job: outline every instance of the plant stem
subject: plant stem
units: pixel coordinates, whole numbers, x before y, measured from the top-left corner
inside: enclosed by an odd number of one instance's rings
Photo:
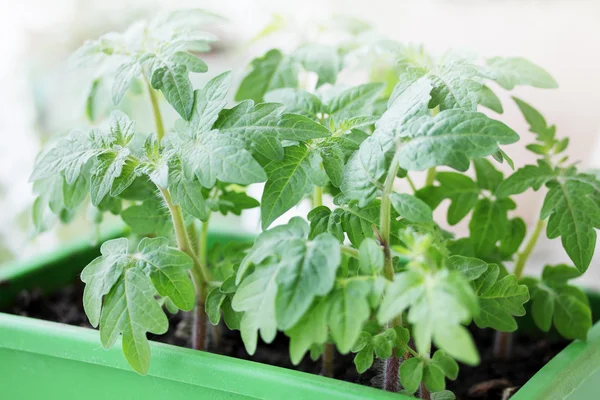
[[[187,233],[190,244],[194,253],[194,254],[198,254],[199,250],[198,234],[195,223],[193,222],[187,226]]]
[[[385,180],[380,203],[380,240],[384,250],[385,259],[384,270],[384,275],[388,280],[393,281],[394,277],[394,273],[389,245],[391,233],[391,208],[390,195],[393,190],[393,186],[399,167],[399,160],[397,154],[393,158]]]
[[[322,357],[322,375],[328,377],[333,377],[334,373],[335,346],[333,343],[326,342],[324,347],[324,351]]]
[[[399,161],[397,153],[392,160],[388,173],[384,182],[380,206],[380,242],[383,247],[385,260],[384,265],[384,275],[388,280],[393,281],[394,277],[393,261],[390,249],[391,223],[391,208],[390,195],[393,191],[393,185],[399,169]],[[383,389],[390,392],[399,392],[399,369],[401,361],[393,352],[392,356],[384,361],[383,382]],[[402,316],[400,315],[389,323],[387,327],[392,328],[396,326],[402,325]]]
[[[201,350],[205,348],[206,340],[206,326],[207,318],[205,310],[206,282],[210,280],[210,276],[209,272],[204,265],[202,265],[196,256],[190,243],[184,222],[183,215],[180,207],[173,204],[168,190],[160,188],[160,190],[171,213],[175,230],[178,246],[181,251],[185,253],[193,260],[194,266],[191,270],[191,274],[196,290],[196,305],[194,311],[194,318],[192,338],[193,348]]]
[[[340,248],[342,253],[354,258],[359,258],[359,250],[354,248],[350,246],[345,245],[341,245]]]
[[[334,369],[335,349],[335,345],[332,343],[326,342],[324,346],[324,351],[322,355],[322,375],[328,377],[333,377]],[[323,202],[323,188],[319,186],[315,186],[313,190],[312,204],[313,208],[321,206]],[[347,246],[342,246],[342,251],[349,255],[353,249],[358,253],[358,251]]]
[[[545,220],[540,219],[537,223],[535,228],[524,249],[520,254],[519,252],[515,266],[514,273],[517,279],[520,279],[527,261],[531,254],[537,242],[542,231],[546,224]]]
[[[199,242],[199,260],[201,264],[202,264],[204,268],[208,268],[208,256],[207,252],[208,250],[207,245],[208,241],[208,237],[209,219],[208,219],[202,223],[202,228],[200,237]]]
[[[146,80],[148,90],[152,106],[154,117],[157,135],[159,144],[164,136],[164,127],[158,99],[156,95],[156,91],[151,87],[150,83]]]
[[[317,207],[322,206],[323,202],[323,188],[319,186],[315,186],[313,192],[313,198],[312,202],[313,208]]]
[[[526,263],[535,247],[540,235],[546,224],[545,220],[540,219],[536,224],[534,231],[528,240],[522,252],[519,253],[515,264],[514,274],[518,280],[522,276]],[[495,335],[493,352],[496,359],[506,360],[510,358],[512,346],[512,332],[501,332],[497,331]]]
[[[207,318],[205,310],[206,284],[210,279],[210,272],[207,270],[206,265],[201,263],[196,256],[194,248],[190,243],[181,208],[173,203],[168,189],[159,188],[164,199],[170,211],[172,218],[179,249],[190,257],[193,261],[194,266],[191,270],[191,274],[196,290],[196,303],[194,311],[194,318],[192,338],[193,349],[204,349],[206,342],[206,332]],[[156,93],[146,79],[148,90],[152,106],[156,128],[158,141],[160,142],[164,136],[164,126]],[[205,252],[205,248],[200,250]]]
[[[427,170],[427,174],[425,184],[425,186],[430,186],[434,183],[436,175],[436,168],[434,167],[432,167]]]
[[[417,189],[409,175],[407,173],[406,178],[414,194],[415,193],[417,192]]]
[[[420,387],[419,394],[419,398],[425,400],[431,400],[431,395],[429,391],[423,382],[421,382]]]

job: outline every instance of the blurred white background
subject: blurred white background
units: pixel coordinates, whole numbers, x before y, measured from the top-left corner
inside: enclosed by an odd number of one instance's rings
[[[585,167],[600,167],[600,148],[597,141],[600,130],[600,116],[597,110],[600,99],[600,0],[305,0],[300,1],[258,0],[171,1],[163,0],[130,1],[118,0],[22,0],[18,2],[4,0],[0,17],[0,71],[1,82],[0,109],[0,262],[11,257],[21,258],[49,249],[88,227],[59,228],[35,238],[31,234],[29,211],[33,198],[28,178],[35,155],[50,136],[85,122],[83,115],[84,99],[89,89],[89,77],[66,69],[66,59],[83,41],[111,30],[120,30],[134,19],[161,9],[176,7],[201,7],[226,16],[229,21],[219,26],[217,33],[221,39],[216,52],[204,58],[211,68],[208,75],[197,78],[199,83],[223,70],[233,69],[240,78],[249,60],[271,46],[290,45],[290,40],[305,35],[304,28],[316,20],[325,21],[330,15],[342,13],[364,19],[385,36],[406,43],[424,44],[431,52],[442,52],[448,49],[462,49],[486,56],[523,56],[544,67],[556,78],[560,86],[557,90],[519,88],[512,93],[533,104],[543,112],[549,122],[558,125],[558,136],[571,136],[569,154],[572,160],[580,159]],[[250,45],[249,40],[269,22],[274,12],[294,21],[295,30],[276,42],[266,40],[259,45]],[[504,114],[500,118],[520,133],[526,144],[530,137],[525,122],[508,95],[503,93]],[[543,240],[535,254],[535,264],[540,267],[546,262],[567,261],[558,241]],[[537,218],[541,201],[539,193],[529,192],[521,196],[518,213],[530,223]],[[523,149],[523,142],[506,149],[519,167],[533,158]],[[600,286],[600,258],[596,257],[585,280],[587,285]],[[244,226],[250,231],[258,228],[256,211],[245,215]],[[151,129],[150,121],[138,121],[138,127]]]

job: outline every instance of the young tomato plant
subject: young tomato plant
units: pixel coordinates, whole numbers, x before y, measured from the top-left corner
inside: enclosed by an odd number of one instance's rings
[[[74,131],[40,155],[31,177],[37,194],[33,218],[39,229],[45,228],[47,209],[67,222],[88,196],[97,211],[117,213],[142,240],[115,239],[102,244],[101,255],[83,270],[85,309],[92,326],[99,326],[102,345],[109,347],[122,335],[123,353],[134,369],[142,374],[148,371],[150,353],[146,333],[162,334],[169,328],[165,311],[194,310],[194,348],[205,349],[207,320],[216,325],[223,318],[228,328],[240,330],[247,352],[255,353],[259,337],[269,344],[280,331],[290,338],[290,359],[297,365],[308,351],[312,359],[323,358],[323,374],[333,376],[335,347],[342,355],[353,351],[358,372],[364,372],[380,359],[383,389],[434,398],[453,398],[444,385],[458,376],[458,362],[476,365],[480,357],[466,324],[498,330],[499,356],[508,352],[509,333],[517,329],[515,317],[525,315],[524,305],[531,297],[533,320],[545,332],[553,325],[565,338],[585,338],[592,322],[585,294],[567,282],[585,271],[590,263],[600,219],[598,179],[579,172],[562,155],[569,141],[555,138],[555,128],[527,103],[515,99],[537,138],[528,148],[541,157],[537,164],[523,167],[506,179],[493,162],[514,164],[501,147],[520,140],[513,128],[477,110],[481,106],[502,114],[502,104],[489,86],[496,84],[509,91],[520,84],[549,89],[558,85],[547,72],[523,58],[474,59],[451,53],[436,58],[417,48],[386,41],[378,46],[396,63],[383,74],[372,74],[376,81],[346,88],[337,82],[351,48],[308,43],[288,55],[274,49],[253,61],[235,96],[239,104],[226,109],[231,73],[218,74],[202,88],[194,91],[187,74],[208,70],[196,54],[207,49],[213,36],[196,30],[200,11],[174,13],[147,23],[137,23],[123,34],[110,34],[84,45],[77,58],[110,60],[114,71],[101,79],[114,79],[112,97],[116,106],[137,81],[144,81],[155,121],[155,133],[136,133],[133,122],[123,112],[113,111],[107,124]],[[207,254],[208,221],[213,212],[240,214],[241,210],[260,206],[263,231],[252,246],[236,245]],[[540,280],[521,276],[536,242],[545,226],[548,238],[559,238],[575,266],[546,266]],[[510,197],[545,185],[548,189],[539,220],[527,242],[525,221],[511,215],[517,204]],[[435,222],[432,211],[449,199],[447,222],[451,227],[470,215],[469,235],[461,239]],[[306,219],[297,217],[272,228],[273,222],[308,196],[314,204]],[[160,92],[181,118],[172,127],[164,125],[160,108]],[[260,203],[245,193],[245,185],[266,182]],[[426,184],[417,190],[409,174],[427,170]],[[406,179],[415,193],[401,193],[395,188],[399,179]],[[316,88],[302,83],[301,73],[316,73]],[[323,205],[324,194],[333,197],[333,208]],[[472,165],[475,178],[467,173]]]

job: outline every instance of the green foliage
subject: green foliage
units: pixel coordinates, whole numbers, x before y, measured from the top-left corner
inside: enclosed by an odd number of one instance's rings
[[[195,9],[184,14],[176,11],[165,15],[161,15],[150,21],[139,21],[122,33],[112,32],[102,36],[98,39],[86,41],[82,47],[76,51],[72,58],[73,65],[95,65],[104,75],[112,80],[112,101],[115,106],[119,104],[136,79],[141,77],[151,84],[152,88],[160,90],[166,99],[182,118],[189,119],[194,99],[192,85],[189,79],[189,72],[207,72],[207,65],[194,54],[199,51],[209,51],[209,44],[216,39],[213,35],[198,29],[215,17],[203,10]],[[93,104],[88,102],[88,115],[93,115]],[[98,85],[93,84],[91,98]]]
[[[504,109],[489,80],[509,91],[520,84],[549,89],[558,85],[546,71],[522,58],[477,59],[454,53],[434,57],[421,48],[362,37],[368,28],[352,20],[339,23],[350,38],[346,43],[303,43],[289,53],[274,49],[253,60],[235,95],[236,104],[228,105],[231,72],[220,73],[195,90],[188,74],[207,72],[208,66],[196,55],[207,50],[214,37],[197,29],[215,16],[198,10],[169,13],[149,22],[136,23],[123,34],[110,34],[84,44],[74,58],[96,64],[99,70],[87,101],[87,114],[98,126],[74,131],[55,142],[37,158],[31,179],[37,197],[32,210],[36,231],[48,230],[53,219],[72,221],[81,205],[91,202],[94,222],[100,224],[104,211],[119,215],[131,229],[133,244],[122,238],[104,243],[101,255],[83,270],[85,310],[92,326],[99,326],[102,345],[109,347],[121,336],[124,355],[134,369],[143,374],[148,371],[150,352],[146,335],[164,333],[169,326],[162,305],[171,313],[204,305],[209,322],[240,330],[248,354],[256,352],[258,337],[270,344],[279,331],[289,337],[291,363],[299,364],[307,352],[315,360],[331,345],[344,355],[352,350],[357,371],[363,373],[379,359],[404,358],[398,375],[405,392],[415,394],[422,382],[436,400],[455,398],[446,388],[446,380],[458,377],[458,362],[475,365],[480,359],[467,324],[508,332],[516,330],[516,317],[524,315],[529,297],[534,321],[545,332],[553,325],[564,337],[585,339],[592,322],[586,295],[567,282],[583,273],[590,264],[600,223],[600,186],[596,177],[582,172],[564,156],[569,139],[559,138],[540,113],[522,100],[515,99],[536,138],[527,148],[540,157],[535,165],[523,166],[506,178],[493,161],[515,165],[501,147],[520,140],[513,129],[478,110],[480,105],[501,114]],[[260,206],[262,231],[255,242],[215,247],[208,255],[206,234],[212,213],[240,215],[245,210]],[[104,81],[111,83],[114,106],[122,102],[146,81],[157,133],[139,133],[125,113],[114,111],[105,123],[95,106]],[[575,266],[546,267],[540,279],[520,277],[545,219],[549,238],[559,237]],[[513,213],[518,206],[513,197],[530,188],[537,190],[547,190],[537,229],[527,238],[527,224]],[[446,218],[451,227],[468,218],[468,236],[459,238],[438,225],[433,211],[445,202],[450,202]],[[342,85],[339,72],[352,66],[352,58],[372,79],[354,86]],[[285,225],[270,226],[310,196],[314,204],[306,219],[294,217]],[[180,117],[173,126],[163,126],[156,91],[160,92]],[[246,185],[265,182],[260,202],[246,194]],[[426,186],[415,189],[410,174],[428,169]],[[397,179],[407,179],[415,194],[398,192]],[[280,18],[262,36],[284,28]],[[514,274],[505,268],[515,262]]]
[[[81,280],[87,284],[84,291],[84,309],[93,327],[100,325],[101,343],[107,348],[113,345],[119,334],[123,334],[123,352],[132,367],[141,374],[146,374],[150,361],[150,350],[145,332],[160,334],[165,333],[168,327],[167,319],[155,297],[159,295],[170,300],[177,308],[188,311],[193,308],[195,301],[194,287],[187,273],[192,266],[192,260],[185,254],[169,246],[167,238],[144,238],[138,245],[135,253],[128,253],[128,239],[116,239],[103,243],[101,251],[102,255],[94,260],[82,271]]]
[[[566,338],[585,340],[592,323],[590,306],[586,295],[580,288],[568,284],[568,281],[580,276],[580,271],[567,265],[557,265],[555,266],[546,266],[543,271],[541,279],[527,277],[523,281],[529,288],[532,300],[531,310],[534,321],[541,330],[547,332],[553,324],[558,332]]]

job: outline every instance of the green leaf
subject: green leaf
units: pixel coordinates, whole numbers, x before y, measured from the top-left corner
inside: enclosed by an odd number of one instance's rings
[[[277,328],[290,329],[305,315],[315,297],[327,294],[333,287],[336,271],[340,263],[339,242],[330,234],[323,234],[311,241],[307,240],[309,226],[302,220],[294,217],[289,224],[276,227],[260,235],[253,248],[242,262],[238,270],[237,280],[242,282],[232,300],[233,310],[244,313],[241,323],[242,336],[247,349],[251,354],[255,349],[257,337],[256,331],[260,330],[262,338],[267,342],[273,340]],[[255,266],[254,272],[244,277],[245,273],[251,265]]]
[[[361,143],[359,149],[351,156],[346,165],[342,182],[341,190],[348,198],[358,200],[360,206],[364,206],[372,201],[376,197],[382,186],[382,181],[390,165],[396,151],[398,151],[395,136],[401,136],[405,131],[409,121],[428,112],[427,107],[430,97],[429,93],[431,86],[424,79],[412,85],[397,96],[388,109],[377,123],[375,132]]]
[[[262,182],[266,180],[266,174],[260,165],[245,148],[244,142],[231,136],[221,134],[216,130],[203,133],[193,140],[186,136],[184,132],[179,131],[176,135],[171,136],[170,140],[183,162],[185,178],[192,180],[195,175],[202,185],[207,188],[213,187],[217,180],[230,183],[235,183],[244,185],[257,182]]]
[[[120,65],[116,72],[113,84],[112,91],[112,101],[115,106],[119,104],[127,91],[131,85],[132,81],[141,73],[141,67],[137,60],[133,60],[133,61]]]
[[[253,265],[258,265],[262,263],[275,253],[281,252],[285,252],[290,242],[308,237],[309,229],[308,225],[302,218],[294,217],[287,224],[274,227],[260,234],[251,250],[242,261],[238,269],[236,277],[236,284],[239,284],[249,268]]]
[[[426,363],[423,372],[423,381],[425,385],[429,390],[433,392],[440,391],[445,389],[445,379],[444,372],[434,363]]]
[[[539,88],[557,88],[558,84],[550,74],[542,68],[523,58],[517,57],[509,58],[495,57],[487,60],[487,67],[494,77],[494,80],[505,89],[510,90],[519,85],[527,85]]]
[[[507,258],[510,257],[517,252],[526,235],[526,225],[523,219],[517,217],[510,220],[506,234],[501,240],[500,243],[499,250],[502,256]]]
[[[371,344],[369,344],[357,353],[353,361],[359,374],[362,374],[372,366],[374,359],[373,352],[373,348]]]
[[[321,206],[314,209],[309,213],[308,218],[311,223],[311,230],[310,237],[314,237],[320,233],[325,232],[329,232],[333,234],[342,242],[346,233],[350,241],[355,247],[359,247],[362,242],[365,238],[374,238],[373,226],[379,226],[379,218],[380,200],[375,200],[364,207],[359,207],[357,202],[351,202],[336,208],[332,212],[327,206]],[[391,235],[392,243],[396,243],[399,241],[398,232],[402,223],[394,219],[392,222],[392,231]]]
[[[500,114],[504,113],[503,112],[503,108],[502,104],[500,100],[492,90],[487,86],[483,85],[478,93],[479,104],[487,108]]]
[[[283,104],[287,113],[298,114],[310,117],[316,117],[323,107],[320,99],[315,95],[306,91],[293,88],[283,88],[270,91],[264,95],[265,101]]]
[[[342,285],[336,288],[328,295],[327,299],[329,307],[329,313],[328,320],[332,336],[340,353],[345,354],[349,352],[358,338],[362,329],[363,325],[369,317],[370,313],[370,309],[367,297],[370,291],[370,287],[369,282],[358,280],[349,280]]]
[[[448,268],[452,270],[460,272],[466,279],[470,281],[474,280],[478,278],[488,270],[488,264],[480,259],[471,257],[466,257],[459,255],[454,255],[448,258]]]
[[[265,168],[269,177],[264,189],[261,201],[261,217],[263,229],[266,229],[273,221],[298,203],[304,196],[312,191],[313,187],[313,179],[316,167],[312,161],[311,153],[306,146],[301,145],[299,146],[291,146],[285,148],[284,158],[280,161],[274,161],[268,164]]]
[[[388,285],[377,315],[379,323],[383,324],[400,315],[408,308],[408,322],[413,325],[413,336],[417,350],[421,353],[428,352],[432,339],[437,347],[445,351],[452,357],[469,364],[476,364],[479,359],[476,348],[468,332],[460,323],[468,321],[478,310],[475,294],[464,277],[459,272],[444,270],[433,272],[407,270],[397,274],[393,282]]]
[[[332,135],[329,129],[307,117],[297,114],[284,114],[282,117],[277,130],[280,138],[285,140],[302,141],[307,141],[313,139],[324,138]]]
[[[95,259],[82,271],[81,279],[86,285],[84,290],[83,299],[84,309],[92,326],[97,328],[100,318],[103,296],[107,295],[110,290],[116,283],[123,272],[124,268],[122,257],[127,254],[128,248],[127,239],[121,238],[108,241],[102,244],[101,249],[102,256]]]
[[[211,324],[218,325],[220,321],[221,317],[221,307],[227,295],[221,292],[220,288],[214,286],[209,292],[206,298],[205,310]]]
[[[529,299],[529,294],[527,286],[518,284],[517,279],[515,275],[507,275],[499,279],[500,271],[499,267],[494,264],[490,264],[487,271],[475,281],[473,282],[480,305],[480,312],[474,319],[478,327],[483,328],[491,327],[493,329],[505,332],[511,332],[517,330],[517,324],[513,316],[521,316],[525,315],[525,310],[523,306]]]
[[[199,73],[203,73],[208,71],[208,67],[205,62],[193,54],[186,51],[179,51],[175,52],[171,58],[171,61],[177,64],[185,65],[189,71]]]
[[[456,397],[453,392],[452,392],[448,390],[443,390],[443,391],[431,393],[431,400],[456,400]]]
[[[201,185],[197,178],[190,180],[186,179],[179,164],[176,168],[172,168],[169,177],[169,189],[173,204],[179,205],[184,212],[202,221],[206,221],[208,217],[208,211],[205,203]]]
[[[58,141],[55,146],[46,152],[41,154],[36,161],[30,180],[31,182],[52,177],[63,172],[68,185],[73,184],[79,176],[82,168],[89,160],[103,152],[103,149],[95,145],[93,140],[94,130],[88,133],[84,133],[73,131],[65,138]]]
[[[292,57],[299,61],[305,70],[317,73],[318,77],[317,88],[326,83],[334,84],[338,73],[341,69],[342,63],[336,47],[318,44],[305,44],[296,50]]]
[[[264,56],[254,59],[251,63],[252,71],[243,79],[235,96],[236,101],[251,99],[257,102],[262,102],[265,94],[272,90],[282,88],[294,88],[298,86],[298,76],[299,70],[298,63],[291,57],[283,55],[279,50],[274,49],[267,52]]]
[[[475,254],[482,257],[490,254],[494,249],[497,243],[504,238],[508,230],[509,224],[507,213],[507,209],[501,201],[492,201],[486,198],[481,198],[476,204],[469,225],[470,237],[474,245]]]
[[[400,381],[405,391],[410,394],[416,392],[423,378],[424,363],[422,359],[415,357],[405,360],[400,366],[399,373]]]
[[[137,176],[136,169],[138,163],[137,159],[133,158],[129,149],[125,148],[117,152],[110,152],[104,153],[98,156],[98,162],[92,171],[90,190],[91,201],[94,206],[98,206],[107,194],[109,194],[114,197],[119,194],[130,185]]]
[[[443,371],[444,375],[448,377],[449,379],[454,380],[458,377],[459,367],[455,360],[448,356],[445,352],[441,350],[437,350],[434,354],[431,361],[438,367]]]
[[[97,326],[99,320],[101,341],[104,347],[111,347],[122,332],[123,336],[123,351],[131,366],[140,374],[144,374],[148,371],[150,351],[145,332],[161,334],[168,330],[168,321],[161,307],[161,303],[155,298],[156,294],[168,299],[178,308],[188,311],[192,309],[195,303],[195,290],[187,272],[194,264],[189,256],[174,248],[170,247],[167,238],[143,238],[134,253],[128,253],[128,239],[121,238],[105,242],[101,249],[101,256],[92,261],[82,272],[82,279],[86,284],[84,291],[84,308],[92,325]]]
[[[141,204],[130,206],[121,213],[122,220],[131,228],[133,232],[142,235],[148,235],[152,234],[161,235],[172,235],[173,229],[171,216],[169,211],[157,198],[150,198]]]
[[[486,190],[493,192],[503,180],[503,173],[499,171],[493,166],[491,162],[483,158],[473,160],[477,181],[480,188]]]
[[[497,151],[499,144],[508,144],[516,142],[519,138],[513,130],[501,122],[493,120],[481,113],[458,110],[449,110],[441,112],[434,117],[424,117],[420,122],[412,124],[406,136],[411,139],[402,145],[399,150],[400,166],[408,171],[415,170],[422,170],[439,165],[446,165],[461,171],[466,171],[469,166],[469,159],[488,156]]]
[[[513,99],[519,108],[529,125],[531,132],[537,134],[537,140],[538,140],[544,143],[548,143],[554,139],[556,127],[554,126],[548,126],[546,121],[542,114],[526,102],[515,97]]]
[[[370,83],[352,87],[336,94],[326,102],[325,109],[330,116],[333,116],[337,119],[341,119],[350,118],[359,115],[371,115],[373,111],[373,103],[381,94],[385,86],[383,83]]]
[[[433,217],[431,208],[426,203],[414,196],[407,194],[391,193],[390,198],[391,204],[401,217],[405,218],[410,221],[418,223],[424,223],[433,222]]]
[[[450,199],[451,203],[448,209],[447,218],[449,224],[454,225],[461,221],[475,206],[479,197],[480,190],[477,184],[468,176],[452,172],[436,172],[436,179],[441,183],[438,190],[441,197]],[[428,202],[433,207],[438,205]]]
[[[86,99],[85,115],[90,122],[95,122],[98,116],[97,105],[100,90],[102,87],[102,78],[96,78],[92,83],[91,87]]]
[[[277,287],[276,278],[282,264],[270,263],[266,263],[262,265],[258,265],[254,272],[244,278],[239,287],[232,300],[232,310],[239,312],[244,312],[240,322],[240,329],[243,341],[247,352],[252,356],[256,350],[258,335],[259,330],[262,338],[266,343],[270,343],[275,337],[277,330],[277,326],[275,306],[275,300],[277,293]]]
[[[433,85],[429,107],[432,108],[439,106],[440,111],[452,109],[460,109],[467,112],[475,111],[479,100],[479,96],[482,86],[476,79],[478,76],[478,70],[474,66],[462,63],[446,63],[438,67],[435,71],[430,74],[430,79]]]
[[[257,200],[243,192],[238,192],[231,190],[227,191],[223,191],[217,200],[219,212],[221,212],[224,216],[228,213],[232,213],[239,216],[243,210],[258,207],[261,205]]]
[[[135,371],[143,375],[147,373],[150,362],[150,348],[146,336],[146,332],[157,334],[164,334],[168,328],[168,320],[154,296],[156,292],[152,286],[149,277],[136,268],[131,268],[126,270],[124,274],[112,288],[106,296],[100,322],[100,337],[102,345],[106,348],[111,347],[122,332],[123,337],[122,344],[124,354],[129,363]]]
[[[169,298],[175,306],[184,311],[189,311],[193,309],[195,302],[195,288],[188,274],[188,270],[192,268],[193,262],[189,256],[182,252],[169,246],[169,241],[165,238],[160,237],[158,238],[143,238],[138,245],[137,251],[133,256],[137,263],[137,267],[146,271],[149,275],[153,285],[161,296]]]
[[[153,88],[162,92],[165,98],[183,119],[188,120],[192,112],[194,100],[194,93],[192,85],[188,77],[188,72],[185,65],[179,65],[168,63],[162,63],[159,67],[154,70],[151,77],[151,84]]]
[[[335,144],[330,145],[321,145],[318,149],[322,159],[324,170],[333,186],[338,187],[342,184],[344,164],[344,152]]]
[[[532,188],[537,191],[541,186],[556,178],[556,174],[546,162],[539,160],[537,166],[529,165],[519,169],[506,179],[500,183],[495,192],[496,196],[500,198],[522,193],[529,188]]]
[[[89,191],[89,185],[90,183],[88,177],[81,174],[78,179],[72,185],[68,185],[65,180],[63,182],[62,189],[62,193],[63,197],[64,207],[70,210],[75,210],[83,201],[87,195]]]
[[[217,76],[208,81],[204,88],[199,90],[194,91],[193,100],[193,105],[190,118],[176,121],[175,126],[175,130],[190,139],[198,139],[201,134],[211,131],[221,112],[227,103],[227,96],[231,83],[231,72],[227,71]]]
[[[576,286],[569,285],[567,281],[580,276],[580,272],[575,268],[565,265],[545,266],[542,275],[541,281],[531,278],[525,278],[524,283],[528,285],[532,300],[532,315],[535,323],[542,330],[548,332],[553,322],[558,332],[566,338],[586,340],[588,332],[592,325],[591,312],[589,302],[584,292]]]
[[[286,331],[286,335],[290,337],[290,359],[294,365],[298,365],[308,350],[315,344],[320,345],[326,342],[328,335],[327,317],[328,311],[327,301],[321,300],[316,302],[292,328]]]
[[[598,204],[598,184],[595,178],[589,175],[580,174],[572,176],[566,181],[552,183],[543,203],[541,214],[542,219],[549,218],[546,232],[549,240],[561,236],[562,244],[570,258],[581,273],[585,272],[591,261],[596,242],[596,229],[600,227],[600,208]]]
[[[319,234],[314,240],[309,242],[299,239],[288,244],[279,272],[276,278],[278,290],[275,302],[278,325],[281,329],[288,329],[295,325],[306,311],[316,296],[323,296],[330,292],[334,284],[336,271],[341,262],[340,245],[334,236],[327,233]]]
[[[277,136],[278,132],[277,126],[280,120],[281,106],[277,104],[272,104],[266,103],[255,105],[251,100],[247,100],[240,103],[232,109],[223,110],[220,114],[218,120],[214,123],[214,128],[219,130],[219,132],[229,135],[245,142],[245,148],[253,154],[259,154],[271,160],[281,160],[283,157],[283,148]]]
[[[383,269],[384,263],[384,257],[383,250],[379,244],[372,238],[367,238],[361,242],[359,249],[359,266],[362,272],[368,274],[377,274]]]

